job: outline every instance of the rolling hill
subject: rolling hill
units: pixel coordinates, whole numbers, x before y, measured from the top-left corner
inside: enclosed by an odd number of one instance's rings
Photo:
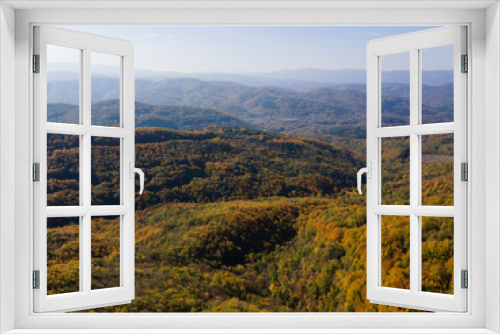
[[[213,126],[244,128],[252,128],[251,124],[241,120],[223,111],[212,109],[170,105],[152,105],[136,101],[135,108],[136,127],[162,127],[177,130],[188,129],[199,130]],[[107,126],[111,126],[119,124],[119,109],[120,105],[119,100],[114,99],[97,102],[92,105],[92,123],[96,125]],[[64,103],[49,103],[47,106],[48,120],[54,122],[78,123],[78,106]]]
[[[364,198],[354,191],[356,170],[364,163],[356,154],[342,146],[285,134],[254,130],[213,128],[200,131],[180,131],[158,128],[141,128],[136,130],[136,164],[147,172],[144,195],[136,197],[136,298],[129,304],[91,310],[97,312],[342,312],[410,311],[371,303],[366,298],[366,215]],[[424,291],[449,293],[453,291],[453,222],[448,218],[432,217],[422,221],[423,277]],[[48,228],[48,268],[49,294],[78,290],[78,241],[79,225],[52,218]],[[61,134],[48,139],[49,206],[78,197],[78,187],[73,178],[78,167],[78,141]],[[92,287],[101,288],[119,285],[119,220],[114,217],[93,219],[92,260]],[[382,244],[383,281],[386,286],[406,287],[409,280],[408,226],[397,219],[384,220]],[[114,199],[110,197],[117,184],[118,170],[109,170],[110,162],[118,157],[119,148],[105,137],[93,140],[93,150],[108,153],[96,155],[92,171],[93,203],[106,204]],[[383,157],[384,196],[394,204],[402,204],[409,185],[400,181],[408,164],[408,140],[399,140],[384,148]],[[444,159],[424,159],[422,187],[428,206],[453,202],[452,190],[453,162]],[[446,135],[425,143],[424,155],[441,155],[449,158],[452,151],[452,136]],[[333,134],[343,136],[342,131]]]
[[[194,108],[217,109],[235,117],[248,125],[267,130],[290,132],[305,135],[317,134],[326,129],[337,126],[348,125],[360,126],[364,125],[366,114],[366,94],[364,85],[340,85],[334,88],[323,88],[305,92],[300,92],[274,87],[250,87],[231,82],[214,81],[210,82],[193,79],[173,79],[157,82],[140,80],[136,81],[136,101],[156,105],[173,105]],[[427,122],[448,121],[453,115],[453,85],[447,84],[439,86],[423,86],[423,115]],[[385,121],[393,125],[405,124],[408,118],[406,108],[409,102],[408,86],[400,84],[384,84],[383,89],[384,95],[382,100]],[[58,101],[69,104],[77,103],[69,92],[74,92],[73,82],[60,82],[49,83],[49,101]],[[152,119],[148,120],[149,115],[138,110],[142,117],[138,120],[138,126],[167,126],[160,120],[165,116],[151,115]],[[102,103],[101,98],[112,99],[117,97],[117,92],[110,91],[93,94],[93,103]],[[93,85],[97,91],[105,83]],[[96,82],[117,79],[95,79]],[[57,111],[61,118],[64,107]],[[153,119],[161,123],[155,125]],[[144,108],[156,112],[151,108]],[[65,89],[68,94],[64,94]]]
[[[136,165],[146,172],[145,194],[136,197],[136,298],[129,304],[93,310],[91,312],[347,312],[405,311],[409,310],[371,304],[366,298],[366,212],[364,198],[354,191],[356,172],[364,163],[366,96],[364,84],[342,84],[300,92],[278,87],[252,87],[230,82],[181,79],[137,80],[136,125]],[[428,216],[422,220],[422,287],[426,292],[453,292],[453,219]],[[48,289],[50,294],[78,290],[79,225],[64,218],[52,218],[48,223]],[[78,205],[79,149],[78,136],[48,135],[48,205]],[[422,202],[426,205],[453,205],[453,136],[443,135],[422,140]],[[92,288],[102,288],[119,285],[119,219],[114,217],[92,219]],[[112,138],[92,138],[92,205],[116,205],[119,200],[119,143]],[[408,224],[402,219],[385,217],[382,242],[383,285],[404,288],[409,284],[409,243]],[[406,204],[408,197],[408,139],[398,139],[384,143],[382,154],[383,202],[393,204]],[[108,87],[117,83],[115,78],[96,78],[93,82],[93,123],[103,125],[118,124],[117,92]],[[49,96],[66,102],[48,104],[49,119],[77,123],[78,108],[70,97],[79,90],[73,81],[49,82]],[[453,85],[423,86],[424,115],[429,120],[447,120],[453,112]],[[393,125],[407,121],[404,106],[408,104],[408,86],[398,83],[383,84],[383,111],[391,110],[385,116]],[[322,138],[333,143],[303,137]]]
[[[317,140],[277,133],[231,128],[211,128],[200,131],[178,131],[161,128],[139,128],[136,132],[136,165],[147,172],[144,194],[136,200],[137,209],[142,209],[159,204],[183,202],[194,203],[205,203],[275,196],[295,197],[300,196],[331,196],[344,188],[353,186],[357,169],[362,164],[359,156],[338,144],[330,144]],[[48,181],[49,205],[59,205],[79,197],[74,175],[60,171],[78,171],[78,141],[71,136],[51,135],[48,140]],[[92,203],[100,205],[116,203],[119,169],[109,167],[118,157],[120,143],[108,138],[93,138],[93,148],[97,153],[93,162],[92,182],[94,186]]]

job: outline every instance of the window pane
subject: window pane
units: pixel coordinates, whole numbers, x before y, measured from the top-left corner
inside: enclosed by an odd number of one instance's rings
[[[120,229],[121,221],[120,216],[108,216],[106,217],[92,217],[91,229],[92,231],[92,243],[91,247],[92,257],[92,289],[112,288],[120,286]]]
[[[409,137],[394,137],[392,138],[382,138],[382,159],[381,164],[382,176],[381,189],[383,205],[410,205],[410,168],[409,164],[410,158],[410,146]]]
[[[421,50],[422,78],[421,97],[422,109],[422,123],[454,122],[454,94],[453,45],[439,47]]]
[[[80,120],[80,62],[81,50],[53,45],[47,45],[47,121],[51,122],[79,124]]]
[[[454,134],[440,134],[438,135],[426,135],[421,137],[422,143],[422,205],[435,205],[454,206]]]
[[[48,295],[79,291],[79,239],[80,217],[70,217],[68,218],[47,218],[47,293]]]
[[[106,54],[95,52],[91,52],[91,100],[92,104],[91,113],[91,121],[92,125],[105,126],[120,126],[120,85],[121,57],[119,56]]]
[[[381,270],[382,286],[395,288],[406,289],[410,289],[410,217],[406,216],[381,216],[381,223],[382,248],[381,257],[382,263]]]
[[[422,217],[422,291],[442,293],[449,294],[453,294],[454,250],[454,219],[447,217]]]
[[[410,69],[409,52],[399,54],[380,56],[381,66],[381,120],[382,126],[398,126],[410,124],[410,105],[409,100],[410,92],[409,87],[410,81],[409,67]]]
[[[92,170],[91,174],[92,184],[92,194],[91,205],[120,205],[120,138],[92,137]]]
[[[61,206],[80,205],[79,196],[79,180],[80,158],[79,154],[80,150],[80,140],[79,136],[73,135],[47,134],[47,206]]]

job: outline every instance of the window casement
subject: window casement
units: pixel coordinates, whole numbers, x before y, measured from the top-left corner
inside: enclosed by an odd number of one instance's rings
[[[467,310],[467,290],[462,282],[467,274],[467,181],[461,176],[463,166],[467,167],[467,121],[466,117],[467,97],[466,31],[465,27],[455,26],[434,29],[371,41],[367,47],[367,168],[362,171],[367,173],[367,298],[373,303],[435,311],[452,311],[463,312]],[[454,88],[452,117],[442,122],[436,122],[424,111],[422,83],[424,53],[445,46],[453,49]],[[448,240],[453,244],[451,259],[447,262],[453,264],[452,292],[442,293],[424,287],[423,225],[429,217],[439,224],[449,224],[451,232]],[[453,170],[449,171],[453,198],[452,202],[429,203],[422,188],[425,173],[423,169],[424,146],[427,141],[444,137],[451,141]],[[384,116],[384,105],[381,98],[384,87],[381,70],[384,58],[393,55],[409,58],[409,96],[408,117],[395,127]],[[409,253],[404,258],[410,261],[399,263],[397,270],[388,270],[384,256],[395,256],[384,254],[384,233],[386,233],[385,219],[396,221],[390,226],[399,228],[403,237],[408,242],[401,251]],[[390,167],[384,159],[391,141],[406,145],[409,163],[402,165],[398,171],[402,190],[392,193],[384,187],[384,179],[391,172]],[[398,271],[404,273],[399,275],[399,282],[391,284],[385,276],[396,275]],[[404,277],[409,271],[409,277]]]
[[[127,41],[52,27],[38,26],[34,28],[34,55],[33,59],[34,89],[34,170],[37,174],[34,178],[34,280],[34,312],[61,312],[86,309],[130,302],[134,297],[134,251],[135,215],[134,172],[135,146],[134,91],[134,52],[133,44]],[[64,48],[75,53],[80,66],[79,105],[73,124],[59,123],[57,119],[47,119],[47,64],[48,50],[52,47]],[[47,224],[53,219],[72,219],[78,227],[79,233],[76,241],[78,257],[75,261],[79,278],[77,288],[72,291],[63,293],[49,293],[48,284],[48,255]],[[118,119],[115,126],[103,125],[94,121],[91,109],[91,58],[98,53],[116,56],[120,65],[120,102]],[[119,226],[119,279],[115,286],[98,289],[93,289],[93,266],[91,252],[93,218],[115,216]],[[78,152],[71,158],[77,160],[76,165],[77,194],[74,200],[64,200],[60,203],[47,203],[47,192],[48,178],[47,155],[51,149],[47,143],[55,144],[57,136],[66,141],[69,137],[74,139],[73,152]],[[116,166],[119,175],[117,201],[98,206],[94,199],[92,180],[94,172],[93,160],[104,158],[94,156],[103,153],[93,148],[95,140],[107,141],[115,143],[114,151],[117,157]],[[103,224],[106,222],[98,221],[93,224]]]

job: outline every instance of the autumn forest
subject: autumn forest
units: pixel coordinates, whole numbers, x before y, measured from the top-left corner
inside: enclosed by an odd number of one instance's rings
[[[182,82],[171,80],[138,92],[136,106],[136,165],[147,174],[143,196],[136,195],[135,272],[136,298],[129,304],[91,310],[95,312],[373,312],[416,311],[373,304],[366,297],[366,220],[365,197],[356,192],[356,173],[365,162],[365,90],[360,86],[324,88],[298,93],[288,89],[257,87],[189,79]],[[453,218],[427,217],[422,219],[422,290],[453,294]],[[48,294],[79,291],[79,220],[71,218],[49,218],[48,223]],[[48,134],[47,138],[48,178],[48,206],[79,205],[79,136]],[[453,205],[453,135],[422,135],[422,205]],[[92,289],[120,286],[120,217],[92,217]],[[383,216],[382,221],[382,286],[409,289],[409,217]],[[93,137],[92,142],[92,205],[115,205],[120,203],[120,140],[112,138]],[[382,204],[409,204],[409,137],[382,139]],[[424,87],[428,92],[439,91],[426,102],[423,112],[431,122],[441,122],[454,113],[449,85]],[[406,108],[409,99],[402,84],[391,84],[383,102],[390,125],[404,124],[408,116]],[[100,125],[113,125],[119,116],[119,103],[110,91],[107,97],[93,103],[92,116]],[[48,104],[49,121],[73,123],[78,107],[71,100]]]

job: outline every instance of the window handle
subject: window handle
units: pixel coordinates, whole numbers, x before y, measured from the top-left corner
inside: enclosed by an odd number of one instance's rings
[[[142,195],[144,188],[144,173],[141,169],[134,167],[134,163],[132,162],[129,163],[130,178],[134,179],[135,177],[135,173],[139,174],[140,180],[140,189],[139,194]]]
[[[357,173],[357,187],[359,194],[362,194],[361,186],[361,182],[362,174],[365,173],[367,174],[367,178],[371,178],[371,162],[367,162],[367,167],[363,168],[360,169]]]

